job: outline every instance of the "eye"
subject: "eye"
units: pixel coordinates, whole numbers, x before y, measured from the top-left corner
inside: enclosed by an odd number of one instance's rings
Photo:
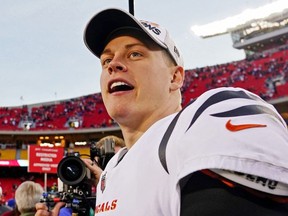
[[[142,56],[142,54],[138,52],[132,52],[130,55],[131,58],[140,57]]]
[[[106,58],[102,60],[101,59],[102,66],[106,66],[113,60],[110,58]]]

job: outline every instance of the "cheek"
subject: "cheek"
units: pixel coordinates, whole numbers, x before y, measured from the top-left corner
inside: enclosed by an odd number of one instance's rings
[[[170,79],[168,76],[162,74],[161,76],[159,73],[151,77],[149,77],[150,81],[148,83],[149,86],[154,88],[155,89],[159,89],[160,93],[161,92],[165,91],[165,89],[169,89]]]
[[[100,78],[100,86],[102,94],[103,93],[107,90],[105,90],[107,87],[107,77],[105,76],[103,72],[102,71]]]

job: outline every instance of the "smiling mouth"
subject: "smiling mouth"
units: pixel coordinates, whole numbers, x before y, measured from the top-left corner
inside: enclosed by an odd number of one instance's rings
[[[111,84],[109,88],[109,93],[113,93],[123,91],[129,91],[134,89],[134,87],[124,82],[115,82]]]

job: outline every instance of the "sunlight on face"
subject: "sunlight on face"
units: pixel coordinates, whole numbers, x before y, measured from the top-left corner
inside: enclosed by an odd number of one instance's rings
[[[126,122],[131,122],[131,117],[135,121],[142,122],[150,118],[156,118],[169,108],[170,101],[170,86],[175,66],[169,63],[167,55],[163,54],[164,50],[150,41],[149,47],[143,42],[138,39],[131,36],[120,36],[111,40],[106,46],[101,57],[102,70],[101,79],[101,84],[102,96],[108,112],[118,123]],[[110,88],[119,84],[118,90],[113,92]]]

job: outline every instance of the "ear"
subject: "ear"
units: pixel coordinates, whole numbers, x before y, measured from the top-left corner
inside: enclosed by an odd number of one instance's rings
[[[174,91],[180,89],[183,85],[185,75],[184,70],[184,68],[180,66],[175,66],[172,76],[172,78],[170,86],[170,91]]]

